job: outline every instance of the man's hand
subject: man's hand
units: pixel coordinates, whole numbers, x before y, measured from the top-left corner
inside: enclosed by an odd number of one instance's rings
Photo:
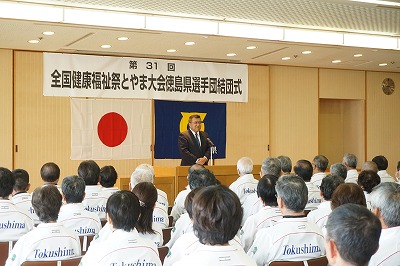
[[[202,158],[198,158],[196,161],[196,164],[204,165],[208,160],[208,159],[204,157],[200,157]]]

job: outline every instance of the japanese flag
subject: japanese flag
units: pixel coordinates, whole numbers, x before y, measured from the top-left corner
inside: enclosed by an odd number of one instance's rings
[[[89,159],[98,160],[125,159],[146,159],[151,158],[151,138],[152,134],[151,129],[151,100],[127,100],[85,99],[71,98],[71,160],[85,160]]]

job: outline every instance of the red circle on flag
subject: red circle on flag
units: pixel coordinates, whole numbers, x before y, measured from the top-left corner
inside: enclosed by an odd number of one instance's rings
[[[102,116],[98,124],[97,130],[99,138],[103,144],[109,147],[115,147],[121,144],[126,138],[128,131],[128,127],[126,122],[124,118],[119,114],[114,112],[110,112]]]

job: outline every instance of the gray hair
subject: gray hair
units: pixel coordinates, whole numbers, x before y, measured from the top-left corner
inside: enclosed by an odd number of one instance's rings
[[[320,171],[325,171],[328,165],[329,161],[324,155],[319,155],[315,156],[312,162]]]
[[[292,170],[292,164],[291,160],[288,156],[282,155],[277,157],[281,164],[281,168],[282,172],[286,173],[290,173]]]
[[[346,166],[341,163],[336,163],[330,166],[330,172],[332,175],[336,175],[342,177],[344,179],[346,179],[347,175],[347,170]]]
[[[376,163],[372,161],[365,161],[363,165],[361,171],[372,171],[376,173],[378,172],[378,168]]]
[[[237,163],[237,169],[239,170],[240,174],[251,174],[253,170],[253,161],[248,157],[243,157],[239,159]]]
[[[400,185],[396,183],[392,182],[386,182],[379,185],[374,188],[370,195],[371,204],[372,208],[376,208],[380,210],[383,220],[386,226],[391,227],[395,227],[400,226]]]
[[[139,183],[144,182],[148,182],[153,183],[154,181],[154,167],[148,164],[139,164],[141,165],[137,166],[135,170],[131,175],[130,181],[131,185],[132,188],[136,186]]]
[[[267,157],[262,163],[261,168],[262,175],[266,175],[268,174],[273,175],[277,177],[279,177],[281,172],[281,165],[280,161],[276,158],[271,157]]]
[[[343,158],[343,163],[347,165],[347,166],[351,168],[356,169],[358,160],[356,156],[354,154],[346,153]]]
[[[308,190],[306,185],[303,179],[295,175],[282,175],[278,180],[276,184],[276,190],[278,197],[282,198],[283,201],[287,209],[297,212],[303,211],[307,203],[308,199]]]
[[[68,203],[80,203],[83,201],[85,190],[85,182],[83,178],[75,175],[73,176],[68,176],[63,179],[61,187],[66,201]]]

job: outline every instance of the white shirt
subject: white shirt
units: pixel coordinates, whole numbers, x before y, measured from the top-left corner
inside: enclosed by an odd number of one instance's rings
[[[167,211],[164,207],[164,206],[156,202],[156,204],[153,211],[153,223],[158,223],[162,229],[168,227],[169,225],[169,221]]]
[[[357,184],[358,178],[358,173],[356,169],[352,169],[347,171],[347,176],[345,180],[345,183],[353,183]]]
[[[188,213],[183,213],[176,222],[175,225],[171,231],[171,238],[169,242],[165,245],[167,246],[171,249],[177,239],[184,234],[193,231],[193,224],[191,219],[190,218]]]
[[[20,266],[25,260],[33,261],[56,260],[68,259],[81,255],[81,248],[79,238],[75,232],[65,227],[59,223],[41,223],[35,229],[21,237],[17,242],[14,247],[6,262],[6,266]]]
[[[305,182],[308,190],[308,200],[305,210],[315,210],[321,204],[322,200],[322,198],[320,194],[320,191],[316,186],[309,182]]]
[[[168,253],[167,257],[166,257],[164,262],[164,266],[169,266],[180,260],[185,256],[195,252],[198,248],[202,246],[199,240],[195,235],[193,231],[184,234],[177,240]],[[242,249],[241,245],[240,240],[237,236],[228,243],[232,246],[234,246],[239,249]]]
[[[379,241],[379,248],[377,252],[370,258],[369,266],[391,266],[400,264],[400,226],[396,227],[382,229],[381,234]]]
[[[157,248],[153,242],[147,239],[141,238],[135,229],[129,232],[121,230],[115,230],[107,240],[103,242],[92,242],[87,252],[83,257],[80,264],[81,266],[90,265],[102,265],[106,266],[113,265],[117,266],[124,265],[145,265],[160,266],[162,265],[160,260]]]
[[[257,193],[257,190],[258,180],[254,178],[253,174],[246,174],[242,176],[241,176],[229,186],[230,189],[236,193],[240,200],[242,206],[244,202],[248,196],[252,194]]]
[[[172,265],[176,266],[185,266],[190,265],[197,266],[205,266],[203,265],[212,266],[224,266],[222,265],[230,266],[235,265],[256,266],[255,261],[247,255],[242,249],[235,246],[230,245],[224,246],[219,246],[201,245],[197,250],[189,255],[185,256],[180,260]]]
[[[257,195],[258,194],[252,194],[248,196],[242,206],[243,210],[243,217],[241,225],[243,226],[248,217],[259,212],[262,209],[263,205],[262,201],[261,201]]]
[[[119,189],[118,187],[111,187],[107,188],[105,187],[101,187],[102,192],[105,198],[106,196],[107,200],[111,195],[120,190]]]
[[[97,214],[95,213],[84,210],[84,207],[82,203],[69,203],[61,206],[60,212],[58,218],[58,222],[63,224],[64,226],[73,230],[80,236],[83,235],[93,235],[99,233],[101,227],[101,223],[99,218]]]
[[[32,205],[31,201],[32,195],[26,192],[21,192],[23,193],[18,193],[11,198],[11,201],[19,208],[25,210],[34,222],[34,224],[36,224],[40,223],[40,221],[33,208]]]
[[[168,201],[167,194],[163,191],[159,189],[157,189],[158,197],[157,196],[157,201],[160,205],[164,207],[166,212],[168,211],[168,204],[169,206]]]
[[[188,185],[185,190],[180,191],[177,196],[174,202],[174,204],[171,211],[171,216],[173,216],[173,220],[175,223],[180,216],[181,215],[186,212],[186,210],[184,206],[184,203],[187,196],[190,192],[191,191],[189,185]]]
[[[319,189],[322,182],[322,180],[325,176],[326,178],[326,173],[322,172],[317,172],[319,173],[316,173],[311,177],[311,181],[309,181]]]
[[[323,201],[318,207],[316,210],[312,210],[312,211],[308,213],[307,218],[308,221],[314,223],[321,229],[323,233],[325,233],[326,227],[326,223],[329,215],[332,211],[331,206],[331,201]]]
[[[85,210],[96,213],[99,217],[102,220],[106,219],[106,207],[107,199],[108,199],[104,194],[100,186],[94,185],[90,186],[86,186],[85,191],[86,195],[82,203],[84,204]]]
[[[363,190],[366,201],[367,208],[370,210],[372,210],[370,195],[370,194],[365,191],[364,192]]]
[[[256,233],[262,228],[267,228],[271,226],[275,225],[278,220],[282,219],[282,215],[280,209],[277,207],[264,206],[259,212],[250,216],[246,221],[244,225],[240,231],[240,237],[243,248],[246,253],[253,243]]]
[[[253,244],[247,254],[256,260],[257,265],[268,265],[268,263],[274,260],[296,261],[301,260],[306,260],[323,256],[325,255],[324,238],[321,230],[317,225],[308,222],[306,217],[296,217],[288,218],[284,217],[271,227],[262,229],[257,233]]]
[[[33,229],[34,225],[33,221],[30,217],[28,213],[23,210],[16,207],[14,203],[10,200],[0,199],[0,241],[4,242],[6,241],[17,240],[24,235]]]
[[[391,176],[388,174],[386,170],[380,170],[379,172],[378,170],[378,175],[379,175],[381,179],[381,183],[388,182],[395,182],[395,179]]]

